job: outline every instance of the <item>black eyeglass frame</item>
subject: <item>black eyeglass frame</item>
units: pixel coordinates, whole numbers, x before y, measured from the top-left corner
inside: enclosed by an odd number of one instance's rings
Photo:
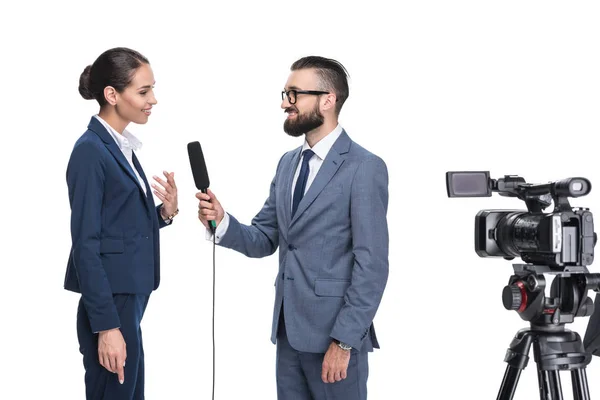
[[[281,91],[282,101],[287,97],[288,100],[290,104],[295,104],[297,100],[297,95],[300,94],[319,95],[326,94],[330,94],[330,92],[313,90],[303,90],[291,89],[287,91]],[[290,97],[290,93],[292,93],[292,91],[294,95],[293,97],[293,101],[292,103],[292,98]]]

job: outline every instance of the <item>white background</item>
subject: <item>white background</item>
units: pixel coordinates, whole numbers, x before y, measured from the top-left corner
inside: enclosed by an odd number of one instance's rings
[[[514,334],[527,323],[501,305],[501,291],[512,272],[510,261],[481,259],[473,252],[473,218],[483,208],[523,208],[522,201],[507,198],[447,199],[444,178],[447,170],[490,170],[493,178],[516,173],[535,183],[583,175],[600,186],[595,139],[600,127],[600,5],[593,1],[457,1],[337,2],[305,1],[297,2],[155,2],[65,2],[27,1],[0,6],[0,127],[2,135],[1,258],[0,303],[0,399],[83,399],[83,371],[74,325],[78,296],[62,289],[70,242],[68,201],[65,170],[72,146],[98,108],[94,101],[84,101],[77,92],[79,73],[102,52],[117,45],[134,48],[149,58],[156,78],[157,105],[147,125],[128,127],[145,142],[139,157],[148,176],[174,170],[179,189],[181,212],[173,226],[161,231],[162,283],[151,299],[143,322],[147,399],[207,399],[211,391],[211,248],[196,217],[197,202],[185,144],[198,139],[203,146],[213,189],[227,210],[247,224],[263,204],[280,155],[302,143],[283,134],[280,94],[293,61],[307,54],[339,59],[351,73],[351,93],[339,119],[353,140],[385,159],[389,170],[390,276],[375,322],[382,349],[370,355],[369,399],[495,399],[505,369],[504,354]],[[269,341],[277,256],[256,260],[217,248],[217,399],[275,399],[275,347]],[[522,376],[515,399],[537,398],[537,377],[533,360]],[[600,361],[595,357],[587,370],[592,398],[600,396]],[[571,201],[574,205],[600,209],[597,187],[589,196]],[[588,319],[581,318],[571,326],[583,335]],[[572,395],[567,373],[562,380],[566,399]]]

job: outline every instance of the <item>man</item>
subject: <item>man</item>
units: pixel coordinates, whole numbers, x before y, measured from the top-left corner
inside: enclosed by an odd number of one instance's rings
[[[306,135],[303,146],[287,153],[280,160],[265,204],[249,226],[241,224],[231,215],[225,213],[214,193],[198,193],[200,221],[209,229],[209,221],[217,221],[215,242],[251,257],[263,257],[273,254],[278,247],[280,264],[276,284],[276,292],[271,341],[277,344],[277,390],[279,399],[365,399],[368,370],[367,353],[379,347],[372,322],[381,300],[388,276],[388,233],[386,217],[388,200],[388,177],[386,165],[381,159],[353,142],[338,123],[339,113],[349,93],[346,70],[338,61],[310,55],[295,62],[282,95],[282,107],[288,115],[284,125],[285,132],[294,137]]]

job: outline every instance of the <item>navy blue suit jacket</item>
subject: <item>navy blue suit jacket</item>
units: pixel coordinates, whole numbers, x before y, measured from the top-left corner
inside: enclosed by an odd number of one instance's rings
[[[144,192],[130,165],[115,141],[98,119],[92,117],[87,130],[77,141],[71,154],[66,174],[71,208],[71,226],[72,246],[68,262],[64,286],[68,290],[81,293],[93,333],[121,326],[113,300],[113,293],[149,294],[160,285],[159,228],[166,226],[160,215],[160,206],[156,207],[145,175],[134,154],[134,163],[145,184],[147,196]]]

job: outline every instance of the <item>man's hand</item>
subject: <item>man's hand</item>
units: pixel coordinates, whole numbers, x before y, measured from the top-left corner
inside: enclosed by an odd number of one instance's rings
[[[224,212],[223,208],[218,200],[212,191],[208,189],[206,194],[199,191],[196,195],[199,201],[199,205],[198,218],[204,225],[208,229],[210,230],[209,221],[215,220],[217,227],[222,220],[224,216]]]
[[[329,347],[328,351],[326,352],[322,366],[322,381],[325,383],[332,383],[347,378],[347,370],[351,354],[350,350],[343,350],[334,342],[332,342]]]
[[[154,183],[152,185],[155,195],[162,201],[161,214],[164,220],[176,212],[178,208],[178,204],[177,189],[174,178],[174,172],[169,173],[166,171],[162,171],[167,180],[165,181],[157,176],[153,176],[153,178],[160,186]]]
[[[123,384],[124,380],[124,367],[127,356],[126,351],[126,345],[119,328],[113,329],[99,332],[98,343],[98,352],[100,364],[110,372],[118,374],[119,383]]]

